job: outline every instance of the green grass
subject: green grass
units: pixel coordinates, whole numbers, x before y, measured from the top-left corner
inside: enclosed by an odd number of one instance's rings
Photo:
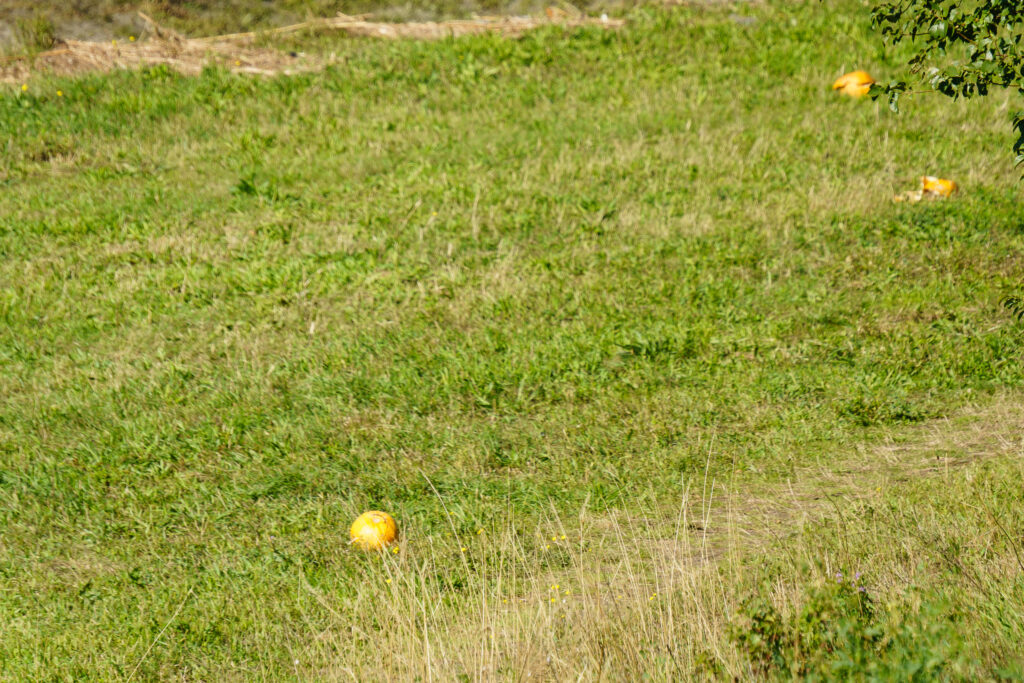
[[[1024,211],[1010,147],[1010,95],[968,103],[916,97],[895,117],[880,103],[839,99],[827,87],[844,69],[865,68],[882,79],[899,76],[906,55],[883,53],[860,2],[634,10],[623,32],[543,30],[514,42],[487,36],[420,44],[314,37],[302,47],[336,56],[325,72],[259,81],[213,69],[192,80],[161,69],[34,83],[0,98],[4,150],[0,165],[0,675],[9,680],[335,678],[519,678],[527,672],[560,678],[798,675],[835,670],[832,659],[800,660],[801,641],[880,663],[886,676],[940,653],[948,678],[1020,674],[1022,571],[1014,560],[1024,528],[1019,439],[1023,330],[998,303],[1020,285]],[[870,576],[872,598],[890,609],[849,616],[846,647],[805,623],[847,609],[846,596],[823,592],[835,568]],[[386,564],[347,548],[347,526],[362,509],[389,509],[404,530],[401,552]],[[956,178],[964,192],[952,201],[895,206],[890,197],[927,173]],[[838,486],[849,471],[883,472],[889,440],[921,439],[939,433],[915,451],[929,465]],[[777,660],[750,649],[750,597],[775,605]],[[582,598],[559,625],[543,590],[570,574]],[[977,449],[954,438],[974,423],[991,427]],[[433,644],[439,660],[422,651],[426,624],[454,634]],[[787,501],[795,485],[810,493],[799,521]],[[622,589],[628,616],[610,618],[603,605]],[[679,504],[701,523],[675,528]],[[403,656],[379,661],[381,643]],[[483,624],[500,635],[480,646]]]

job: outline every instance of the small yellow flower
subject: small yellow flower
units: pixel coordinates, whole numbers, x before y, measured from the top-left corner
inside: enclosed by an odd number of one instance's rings
[[[28,90],[28,86],[27,84],[23,84],[20,89],[24,92]]]
[[[133,36],[129,36],[129,41],[131,42],[133,42],[137,39]]]
[[[57,94],[58,97],[62,97],[63,96],[63,92],[61,90],[57,90],[56,94]]]
[[[236,60],[235,62],[235,66],[241,66],[241,64],[242,64],[240,60]]]
[[[434,211],[436,212],[432,212],[432,216],[436,217],[438,214],[438,212]]]
[[[657,594],[654,594],[649,597],[649,600],[651,600],[651,601],[655,599],[656,596],[657,598]]]
[[[561,540],[566,540],[567,537],[564,534],[560,536]]]
[[[564,593],[566,596],[570,595],[570,590],[568,589],[566,589]]]
[[[483,528],[479,528],[477,531],[478,536],[484,532]]]
[[[115,39],[116,40],[112,40],[112,45],[115,46],[117,45],[117,40]]]
[[[558,590],[559,587],[558,584],[554,584],[552,585],[551,586],[551,590],[554,591]]]
[[[394,547],[392,552],[395,554],[397,554],[399,553],[399,549],[396,545],[396,547]]]
[[[550,600],[551,603],[553,603],[557,600],[556,599],[555,597],[551,597]]]
[[[503,604],[508,604],[508,600],[507,599],[503,599]]]
[[[548,545],[545,545],[545,550],[550,549],[550,544],[546,544]]]
[[[391,584],[393,579],[389,578],[385,580],[387,584]]]
[[[557,540],[558,540],[556,536],[552,536],[551,539],[552,542],[557,542]]]
[[[461,552],[465,553],[467,549],[464,545],[462,548],[461,546]]]

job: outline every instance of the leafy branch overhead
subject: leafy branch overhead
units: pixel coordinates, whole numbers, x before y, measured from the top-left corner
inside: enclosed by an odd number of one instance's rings
[[[876,5],[872,12],[873,25],[890,45],[909,40],[919,48],[909,62],[911,69],[938,92],[953,98],[987,95],[991,88],[1016,88],[1024,95],[1024,4],[1018,0],[894,0]],[[911,89],[906,82],[894,82],[884,86],[876,86],[871,90],[874,97],[887,96],[891,109],[897,111],[900,94]],[[1018,164],[1024,162],[1024,111],[1014,116],[1014,129],[1018,136],[1014,146]]]

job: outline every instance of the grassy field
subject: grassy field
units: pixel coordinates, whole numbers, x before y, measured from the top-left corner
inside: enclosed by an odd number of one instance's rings
[[[842,71],[864,67],[881,79],[901,77],[906,55],[882,51],[861,1],[635,8],[624,31],[546,29],[514,42],[488,36],[421,44],[304,37],[301,49],[335,56],[323,73],[260,80],[212,69],[190,80],[161,68],[68,80],[37,79],[0,97],[0,599],[0,677],[6,680],[587,680],[808,677],[871,680],[1020,680],[1024,673],[1023,329],[999,304],[1021,286],[1024,207],[1010,149],[1013,97],[999,93],[976,103],[912,97],[896,117],[880,103],[839,98],[827,88]],[[403,533],[395,553],[366,556],[347,547],[347,525],[366,508],[392,511]],[[890,198],[928,172],[957,179],[964,191],[951,201],[897,206]]]
[[[327,17],[342,13],[353,15],[372,13],[375,18],[387,20],[432,20],[442,18],[463,18],[478,14],[535,14],[550,6],[571,9],[610,10],[636,5],[635,0],[595,0],[570,4],[562,0],[410,0],[401,3],[383,0],[5,0],[0,6],[0,50],[17,53],[25,49],[46,49],[54,38],[103,41],[137,35],[147,27],[137,12],[142,11],[163,25],[193,36],[265,29],[306,20],[313,17]]]

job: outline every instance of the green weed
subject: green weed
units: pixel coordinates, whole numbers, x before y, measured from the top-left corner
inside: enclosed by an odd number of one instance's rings
[[[55,44],[57,39],[55,26],[48,16],[37,10],[33,15],[17,19],[14,24],[14,31],[15,37],[21,49],[30,54],[51,49]]]
[[[799,611],[786,619],[772,605],[759,598],[749,598],[742,604],[736,620],[730,627],[730,636],[762,675],[811,680],[857,679],[862,680],[903,680],[926,681],[965,677],[970,669],[962,657],[963,645],[955,623],[941,607],[928,605],[911,617],[901,610],[895,614],[880,613],[858,573],[849,578],[837,573],[810,591]]]

